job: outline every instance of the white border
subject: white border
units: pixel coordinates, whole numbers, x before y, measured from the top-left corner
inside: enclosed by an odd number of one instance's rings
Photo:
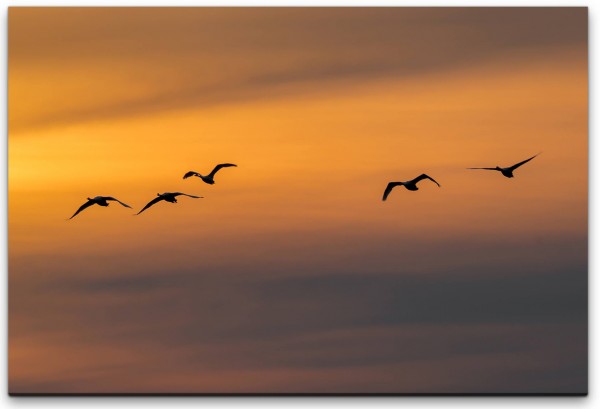
[[[594,301],[593,294],[598,294],[598,281],[592,275],[597,271],[595,257],[600,249],[600,244],[595,239],[600,221],[593,215],[594,207],[597,203],[597,186],[599,169],[591,159],[600,157],[598,153],[599,145],[593,141],[594,119],[600,113],[592,98],[598,90],[593,71],[598,44],[593,23],[596,10],[592,1],[558,1],[554,0],[538,1],[499,0],[495,1],[481,0],[444,1],[350,0],[291,0],[286,1],[268,0],[225,0],[217,1],[187,0],[162,1],[156,0],[98,0],[92,1],[70,0],[8,0],[7,6],[585,6],[589,6],[590,119],[590,183],[589,187],[590,207],[589,221],[590,235],[589,249],[590,255],[590,311],[590,369],[589,398],[555,397],[502,397],[491,398],[467,397],[445,398],[438,397],[358,398],[191,398],[172,397],[168,398],[9,398],[7,387],[7,274],[6,270],[7,256],[7,243],[6,228],[1,229],[2,263],[0,318],[3,324],[0,328],[0,407],[32,407],[47,406],[60,408],[80,406],[122,408],[133,406],[142,407],[201,406],[205,408],[252,407],[257,408],[282,406],[319,408],[332,407],[382,407],[425,408],[440,407],[469,408],[482,406],[519,408],[530,407],[549,408],[570,406],[585,407],[598,406],[598,379],[594,375],[598,366],[598,358],[593,343],[597,338],[597,327],[593,319],[598,317],[598,302]],[[0,78],[0,128],[5,139],[7,126],[7,7],[2,5],[0,24]],[[6,163],[2,163],[0,181],[0,214],[7,215],[7,186]],[[0,157],[4,161],[7,157],[7,145],[0,142]],[[2,223],[7,223],[4,217]]]

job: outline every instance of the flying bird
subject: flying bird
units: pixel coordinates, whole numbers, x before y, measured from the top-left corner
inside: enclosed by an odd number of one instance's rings
[[[115,201],[119,203],[124,207],[131,208],[130,206],[124,203],[113,197],[101,196],[97,196],[93,198],[87,198],[88,201],[81,206],[69,219],[69,220],[73,218],[82,211],[91,206],[95,204],[105,207],[109,206],[109,201]]]
[[[495,168],[490,167],[472,168],[466,168],[468,169],[472,169],[493,170],[498,171],[502,173],[502,175],[508,178],[512,178],[514,177],[513,172],[515,170],[526,163],[530,161],[539,155],[539,153],[529,158],[509,167],[502,168],[498,166],[494,167]]]
[[[195,196],[179,192],[167,192],[159,195],[157,192],[157,197],[152,200],[141,210],[136,214],[138,215],[150,207],[159,202],[163,200],[172,203],[177,203],[176,197],[182,195],[187,196],[193,198],[201,198],[203,197]]]
[[[214,178],[215,174],[221,169],[225,167],[237,167],[237,165],[229,163],[222,163],[224,164],[219,164],[207,175],[202,175],[198,172],[192,171],[187,172],[183,177],[183,180],[193,176],[199,177],[204,182],[211,185],[215,183]]]
[[[439,183],[429,176],[425,174],[421,174],[421,175],[409,181],[403,182],[389,182],[384,192],[382,200],[385,201],[393,189],[397,186],[404,186],[407,190],[414,191],[418,190],[417,183],[424,179],[428,179],[435,183],[440,187]]]

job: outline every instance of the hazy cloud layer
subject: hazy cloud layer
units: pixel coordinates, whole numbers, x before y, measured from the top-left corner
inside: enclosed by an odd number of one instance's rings
[[[229,383],[227,373],[239,371],[301,371],[296,381],[310,389],[308,378],[319,370],[323,386],[313,385],[311,391],[345,391],[350,383],[338,371],[356,374],[363,371],[395,377],[408,371],[417,371],[413,380],[397,383],[364,380],[362,391],[438,392],[573,391],[585,382],[587,341],[587,266],[574,264],[570,269],[520,269],[518,264],[484,268],[475,267],[452,270],[443,267],[419,274],[398,266],[398,273],[380,274],[363,267],[361,272],[326,274],[262,275],[250,269],[237,272],[213,270],[140,272],[107,279],[81,270],[81,275],[24,283],[11,299],[11,334],[16,339],[34,330],[36,342],[53,345],[68,337],[74,348],[93,351],[108,346],[132,359],[132,363],[106,367],[114,352],[107,355],[108,362],[89,362],[84,372],[93,379],[79,384],[77,370],[62,381],[14,382],[15,390],[90,391],[119,389],[111,380],[148,365],[164,373],[213,373],[224,378],[214,386],[214,391],[239,391],[245,387],[253,391],[306,391],[287,382],[258,385]],[[144,376],[131,383],[129,390],[149,390],[153,378]],[[456,383],[452,377],[436,378],[436,374],[452,372],[454,367],[464,379]],[[182,381],[178,390],[196,391],[191,381]],[[472,372],[486,373],[484,379],[468,378]],[[157,384],[152,391],[171,390],[165,385]],[[19,295],[24,292],[30,301],[21,303]],[[54,371],[65,365],[57,363]],[[64,351],[65,356],[77,353]]]
[[[586,8],[444,8],[336,9],[324,8],[238,9],[88,9],[27,9],[11,8],[9,29],[10,127],[14,132],[28,127],[103,119],[182,108],[268,98],[284,93],[303,93],[345,81],[357,83],[383,77],[400,78],[470,66],[490,57],[511,59],[512,52],[538,59],[556,53],[560,48],[575,47],[584,55],[587,48]],[[27,99],[28,111],[19,107]]]

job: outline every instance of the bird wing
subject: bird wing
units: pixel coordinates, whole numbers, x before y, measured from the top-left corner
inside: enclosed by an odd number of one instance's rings
[[[183,177],[183,179],[186,179],[193,176],[199,176],[199,173],[192,171],[190,171],[186,173]]]
[[[432,181],[433,182],[439,186],[437,187],[441,187],[439,183],[429,176],[425,174],[421,174],[421,175],[414,179],[413,180],[414,183],[416,183],[424,179],[428,179]]]
[[[485,167],[473,167],[471,168],[465,168],[467,169],[471,169],[471,170],[475,169],[475,170],[479,169],[484,170],[499,170],[495,168]]]
[[[146,204],[144,208],[137,213],[138,215],[150,207],[162,200],[164,200],[164,198],[160,196],[158,196],[152,200],[147,204]]]
[[[128,205],[113,197],[105,197],[105,200],[109,200],[116,201],[122,205],[123,206],[129,208],[131,208],[132,207]]]
[[[529,158],[514,165],[509,168],[510,170],[514,170],[526,163],[533,159],[534,158],[539,155],[539,153]]]
[[[69,219],[69,220],[73,218],[82,211],[94,204],[95,204],[95,202],[91,200],[88,200],[86,203],[81,206],[80,207]]]
[[[222,163],[224,164],[219,164],[212,170],[208,176],[210,177],[214,177],[214,176],[221,168],[228,167],[237,167],[237,165],[229,163]]]
[[[176,192],[172,194],[175,197],[180,195],[184,195],[192,198],[202,198],[204,197],[195,196],[187,194],[180,192]]]
[[[390,193],[393,189],[395,187],[404,184],[401,182],[389,182],[384,192],[382,200],[385,201]]]

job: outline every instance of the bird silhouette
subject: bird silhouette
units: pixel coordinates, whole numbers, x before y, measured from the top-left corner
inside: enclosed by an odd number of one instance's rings
[[[183,179],[186,179],[193,176],[196,176],[206,183],[211,185],[215,183],[214,181],[214,177],[217,172],[222,168],[227,167],[237,167],[237,165],[229,163],[225,163],[221,164],[218,164],[209,174],[204,176],[199,173],[194,171],[190,171],[186,173],[183,177]]]
[[[203,197],[195,196],[179,192],[166,192],[162,194],[157,193],[157,197],[152,200],[142,209],[136,214],[138,215],[150,207],[159,202],[163,200],[172,203],[177,203],[176,197],[182,195],[187,196],[193,198],[201,198]]]
[[[503,176],[507,177],[508,178],[512,178],[514,177],[513,172],[518,168],[526,163],[530,161],[539,155],[539,153],[529,158],[509,167],[502,168],[498,166],[494,167],[466,168],[473,170],[473,169],[478,170],[476,169],[483,170],[493,170],[501,172]]]
[[[130,206],[124,203],[113,197],[103,196],[97,196],[93,198],[87,198],[88,201],[81,206],[69,219],[69,220],[73,218],[82,211],[91,206],[95,204],[105,207],[109,206],[109,201],[115,201],[119,203],[124,207],[131,208]]]
[[[436,183],[440,187],[439,183],[429,176],[425,174],[421,174],[421,175],[409,181],[403,182],[389,182],[384,192],[382,200],[385,201],[393,189],[397,186],[404,186],[407,190],[414,191],[418,190],[417,183],[424,179],[428,179]]]

